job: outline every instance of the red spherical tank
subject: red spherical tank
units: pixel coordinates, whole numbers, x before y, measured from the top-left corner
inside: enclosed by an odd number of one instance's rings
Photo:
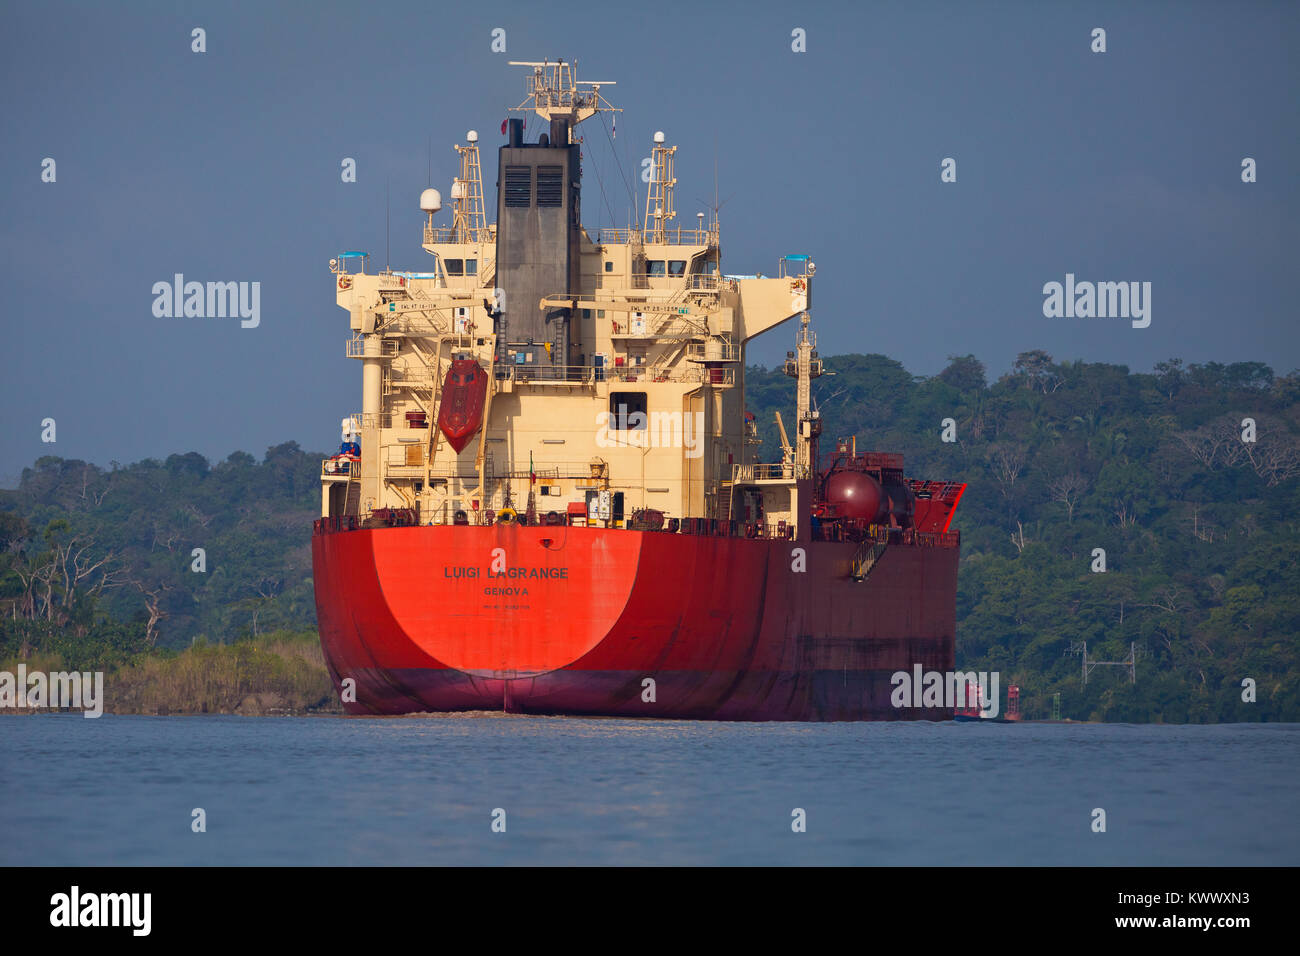
[[[833,470],[827,479],[824,488],[824,501],[834,508],[836,516],[875,522],[880,514],[884,496],[880,484],[870,475],[859,471],[845,470]]]

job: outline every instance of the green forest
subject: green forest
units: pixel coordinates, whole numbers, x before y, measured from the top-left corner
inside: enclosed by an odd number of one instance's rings
[[[956,664],[962,669],[998,671],[1003,685],[1019,684],[1025,717],[1048,718],[1057,694],[1062,718],[1136,722],[1297,721],[1300,713],[1300,373],[1278,376],[1263,363],[1159,363],[1151,373],[1134,373],[1124,366],[1065,361],[1031,350],[992,384],[974,356],[953,356],[941,374],[921,378],[886,356],[853,354],[823,359],[827,373],[814,382],[814,396],[825,423],[821,452],[832,452],[836,437],[857,436],[857,449],[903,452],[910,476],[969,482],[953,526],[962,532]],[[107,467],[48,456],[23,471],[18,489],[0,491],[0,664],[33,654],[53,655],[74,669],[142,668],[145,661],[204,646],[284,641],[315,628],[309,533],[318,511],[320,454],[289,442],[268,449],[261,461],[242,451],[214,464],[195,452]],[[747,405],[759,422],[762,461],[781,460],[774,411],[793,422],[793,381],[780,372],[751,366],[746,372]],[[1084,644],[1089,660],[1120,661],[1134,654],[1136,682],[1120,667],[1098,668],[1082,681]]]

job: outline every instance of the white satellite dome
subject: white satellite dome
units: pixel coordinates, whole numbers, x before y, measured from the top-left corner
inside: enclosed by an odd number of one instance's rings
[[[440,193],[437,189],[429,188],[422,191],[420,198],[420,210],[427,213],[437,213],[442,207],[442,198]]]
[[[458,178],[453,180],[450,195],[453,200],[460,200],[466,198],[468,192],[467,187],[467,183]]]
[[[469,130],[467,134],[467,141],[470,143],[475,143],[478,139],[478,135],[477,131],[473,130]]]
[[[661,131],[656,131],[654,135],[653,139],[656,144],[662,144],[665,140],[665,134]]]

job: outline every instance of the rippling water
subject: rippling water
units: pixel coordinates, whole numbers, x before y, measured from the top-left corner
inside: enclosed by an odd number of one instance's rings
[[[1300,864],[1300,724],[1215,726],[891,724],[744,724],[492,716],[381,719],[104,716],[96,721],[69,714],[0,718],[0,864],[754,864],[1032,864],[1065,865]],[[1092,811],[1099,806],[1107,813],[1107,833],[1091,832]],[[207,833],[191,833],[191,810],[206,810]],[[806,833],[791,832],[793,809],[806,811]],[[505,809],[506,833],[490,830],[494,809]]]

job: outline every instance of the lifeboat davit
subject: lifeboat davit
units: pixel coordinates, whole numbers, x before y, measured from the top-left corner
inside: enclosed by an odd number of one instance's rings
[[[444,382],[438,420],[440,430],[458,454],[481,427],[488,384],[486,372],[477,360],[470,358],[460,358],[453,361]]]

